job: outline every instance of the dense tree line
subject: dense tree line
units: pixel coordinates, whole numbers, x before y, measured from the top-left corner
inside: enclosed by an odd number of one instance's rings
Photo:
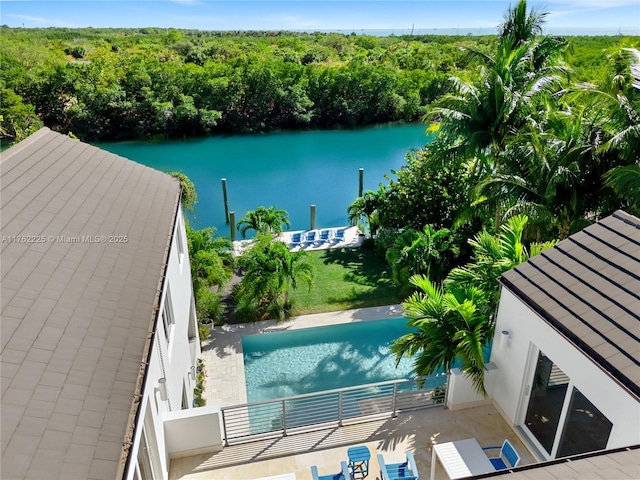
[[[72,132],[81,139],[96,140],[138,138],[157,134],[176,137],[193,136],[218,132],[247,132],[283,128],[287,129],[349,127],[396,120],[413,121],[420,119],[434,100],[450,89],[448,78],[452,75],[470,79],[478,69],[467,54],[468,50],[491,51],[497,37],[455,37],[433,36],[378,37],[335,34],[298,34],[283,32],[211,32],[165,29],[15,29],[1,26],[0,45],[0,73],[2,132],[10,138],[21,139],[44,124],[61,132]],[[588,78],[601,75],[601,53],[633,42],[626,37],[574,38],[580,77]]]

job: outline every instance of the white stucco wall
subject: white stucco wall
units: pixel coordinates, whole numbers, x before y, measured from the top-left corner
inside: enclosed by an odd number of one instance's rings
[[[538,348],[554,362],[574,383],[576,388],[582,392],[613,424],[607,448],[615,448],[640,443],[640,403],[629,394],[587,357],[570,344],[534,312],[525,305],[507,289],[503,288],[500,302],[491,361],[496,365],[498,371],[493,392],[494,400],[512,423],[516,425],[521,424],[528,401],[521,407],[521,397],[526,387],[531,385],[532,372],[528,367],[528,358],[532,344]],[[502,330],[509,330],[511,339],[504,351],[499,348],[499,335]],[[537,350],[533,361],[537,361]]]
[[[170,412],[164,415],[164,425],[167,442],[167,448],[170,458],[176,458],[223,450],[223,444],[220,409],[213,406],[205,406],[194,409]]]
[[[155,460],[154,465],[156,478],[168,479],[169,457],[163,422],[166,415],[182,409],[183,387],[186,392],[188,408],[192,406],[195,380],[191,379],[189,373],[200,354],[200,347],[195,312],[184,218],[180,209],[171,244],[164,285],[160,301],[160,307],[147,374],[140,406],[140,412],[130,457],[130,466],[127,472],[127,479],[133,480],[142,430],[145,420],[145,414],[151,413],[155,436],[154,445],[150,445],[151,453]],[[171,309],[174,322],[170,328],[168,340],[165,334],[162,317],[168,290],[170,294]],[[167,401],[162,401],[159,393],[156,389],[160,378],[166,378]],[[177,235],[181,237],[184,253],[180,256]]]

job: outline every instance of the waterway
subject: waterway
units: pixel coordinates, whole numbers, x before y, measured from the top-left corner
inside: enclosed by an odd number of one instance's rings
[[[400,168],[405,162],[405,155],[411,148],[421,148],[427,141],[425,125],[385,125],[353,130],[282,132],[252,135],[218,136],[178,141],[135,141],[98,144],[99,147],[148,166],[165,171],[181,171],[194,182],[199,198],[194,214],[190,214],[190,223],[197,229],[214,226],[220,235],[229,235],[229,228],[226,224],[221,179],[226,177],[227,183],[229,209],[235,212],[237,220],[258,206],[271,206],[288,211],[292,230],[308,229],[310,225],[310,204],[316,204],[316,228],[324,228],[347,225],[347,207],[358,195],[360,167],[364,169],[364,190],[377,190],[379,183],[386,183],[385,174],[395,178],[390,171]]]

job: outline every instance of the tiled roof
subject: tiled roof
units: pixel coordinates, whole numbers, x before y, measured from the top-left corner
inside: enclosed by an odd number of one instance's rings
[[[179,201],[179,183],[170,176],[44,128],[2,154],[0,196],[1,231],[2,385],[1,433],[2,449],[2,478],[115,479],[118,473],[147,339],[153,321]]]
[[[510,290],[633,395],[640,399],[640,219],[618,210],[612,215],[588,227],[524,263],[505,273],[501,279],[503,286]]]

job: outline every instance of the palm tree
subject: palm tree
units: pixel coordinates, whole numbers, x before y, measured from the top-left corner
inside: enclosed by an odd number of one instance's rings
[[[539,129],[531,129],[520,136],[519,144],[513,147],[514,156],[507,172],[491,174],[477,185],[478,196],[494,201],[501,201],[507,208],[503,215],[503,219],[518,214],[527,214],[531,220],[529,225],[536,228],[536,239],[561,237],[565,238],[593,222],[588,218],[598,213],[601,207],[603,194],[601,175],[604,167],[592,139],[593,125],[582,110],[554,112],[548,115],[544,122],[539,122]]]
[[[468,82],[452,77],[453,92],[442,97],[424,119],[437,122],[436,127],[451,145],[447,155],[452,155],[460,162],[473,161],[474,177],[481,181],[491,174],[503,174],[512,160],[511,149],[519,134],[535,124],[536,99],[551,91],[568,70],[558,63],[557,59],[564,46],[564,42],[546,37],[539,40],[535,38],[545,14],[533,12],[526,14],[526,2],[521,0],[515,8],[509,11],[502,29],[495,55],[491,56],[477,51],[472,53],[482,61],[479,79],[475,82]],[[497,229],[501,222],[502,198],[494,198],[495,202],[492,206],[485,201],[478,203],[494,209]]]
[[[404,355],[414,358],[414,370],[417,375],[427,375],[457,367],[468,374],[474,386],[479,393],[486,396],[484,385],[484,349],[487,342],[492,337],[493,326],[485,312],[486,293],[476,287],[460,287],[451,284],[445,290],[422,275],[411,276],[410,283],[420,290],[403,302],[404,314],[409,320],[407,326],[418,331],[405,335],[394,341],[390,349],[395,355],[398,363]]]
[[[605,174],[605,184],[610,187],[622,198],[626,199],[626,210],[630,213],[640,216],[640,164],[633,164],[624,166],[616,167],[612,169]]]
[[[481,289],[487,296],[488,315],[493,316],[497,309],[500,293],[498,278],[505,272],[556,244],[556,240],[542,243],[531,243],[528,250],[523,241],[523,235],[528,222],[528,217],[524,215],[517,215],[508,219],[501,227],[498,235],[492,235],[485,230],[469,241],[474,251],[473,261],[462,267],[454,268],[446,278],[445,284],[450,285],[475,286]]]
[[[269,234],[259,234],[256,242],[253,246],[242,258],[240,262],[245,271],[240,285],[236,292],[236,302],[245,308],[247,303],[255,305],[259,317],[268,312],[271,317],[284,318],[290,311],[289,292],[291,288],[296,289],[300,282],[306,283],[309,289],[313,286],[314,268],[307,260],[307,252],[291,252],[284,242],[273,241]]]
[[[499,31],[498,36],[502,42],[507,38],[512,40],[514,46],[519,46],[535,39],[535,37],[542,34],[543,26],[548,12],[542,12],[533,10],[527,11],[527,4],[525,0],[521,0],[514,8],[510,7],[504,17],[504,22],[498,26]]]
[[[237,228],[243,237],[246,238],[246,234],[248,230],[253,230],[259,234],[263,234],[267,233],[276,235],[282,233],[283,229],[288,228],[290,224],[288,213],[284,210],[277,209],[273,206],[267,208],[260,206],[255,210],[247,212],[245,217],[238,222]]]

